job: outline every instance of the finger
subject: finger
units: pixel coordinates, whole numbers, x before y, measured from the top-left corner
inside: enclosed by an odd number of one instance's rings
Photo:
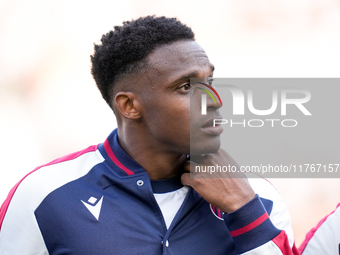
[[[183,167],[185,172],[190,173],[190,161],[186,161],[188,162],[185,162],[184,167]]]
[[[191,181],[190,174],[188,173],[184,173],[183,175],[182,173],[181,180],[182,184],[187,186],[191,186]]]
[[[194,174],[198,171],[195,170],[197,166],[200,166],[200,164],[198,164],[195,162],[191,161],[187,161],[184,165],[184,168],[185,172],[192,173],[190,174]]]

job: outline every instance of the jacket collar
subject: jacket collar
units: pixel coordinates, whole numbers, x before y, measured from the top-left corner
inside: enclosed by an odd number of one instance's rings
[[[146,173],[142,166],[141,166],[128,155],[121,147],[118,141],[117,129],[115,129],[102,144],[99,145],[99,150],[102,155],[105,159],[108,164],[119,174],[123,176],[131,176],[142,173]]]

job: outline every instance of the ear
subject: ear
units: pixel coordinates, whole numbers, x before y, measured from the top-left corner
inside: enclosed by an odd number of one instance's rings
[[[120,113],[122,116],[128,119],[139,119],[142,117],[141,110],[141,105],[139,99],[134,93],[130,92],[118,92],[115,97],[114,101],[115,107]]]

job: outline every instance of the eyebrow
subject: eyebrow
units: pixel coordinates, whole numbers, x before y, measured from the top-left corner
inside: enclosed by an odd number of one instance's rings
[[[176,83],[177,81],[186,80],[193,77],[198,75],[198,71],[194,71],[188,74],[186,74],[177,79],[176,78]],[[211,64],[209,64],[212,71],[212,73],[215,69],[214,65],[210,63]]]

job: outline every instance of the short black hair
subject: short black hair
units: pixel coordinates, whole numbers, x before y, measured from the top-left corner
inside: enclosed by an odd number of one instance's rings
[[[195,40],[193,31],[188,27],[175,18],[158,17],[154,16],[141,17],[135,20],[123,22],[123,26],[115,26],[114,29],[103,35],[101,39],[101,44],[94,44],[94,52],[91,56],[92,68],[91,72],[96,83],[103,97],[112,109],[111,105],[113,94],[113,88],[115,83],[121,78],[127,74],[137,73],[143,69],[146,65],[146,57],[157,45],[166,44],[181,40]]]

